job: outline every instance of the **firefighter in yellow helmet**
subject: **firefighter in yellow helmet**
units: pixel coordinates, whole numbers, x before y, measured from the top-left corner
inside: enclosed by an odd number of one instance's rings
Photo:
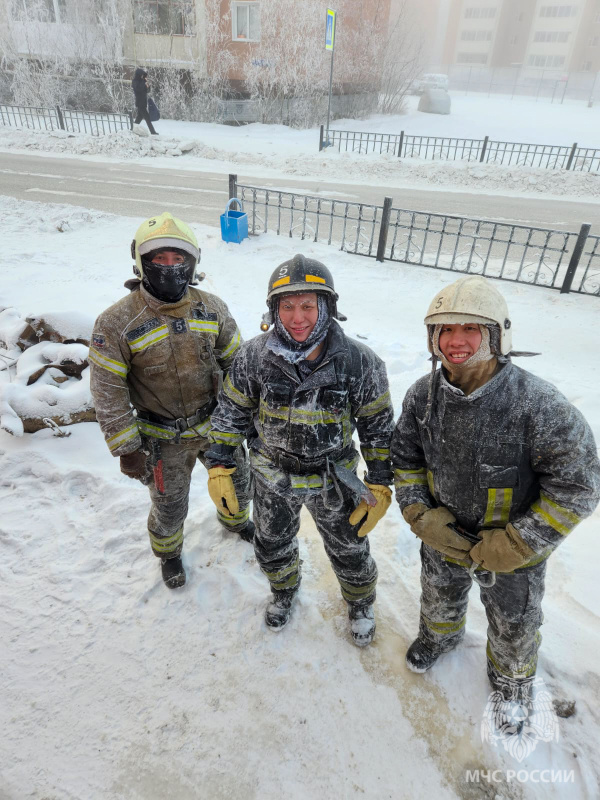
[[[223,300],[196,287],[196,268],[201,255],[195,235],[188,225],[166,212],[145,221],[137,231],[131,247],[136,278],[125,283],[132,292],[102,313],[95,322],[90,350],[91,388],[99,424],[112,454],[120,458],[121,472],[149,486],[152,505],[147,522],[152,552],[161,559],[163,580],[170,589],[183,585],[186,578],[181,556],[191,474],[197,460],[204,462],[204,454],[209,447],[207,436],[222,376],[227,371],[242,340],[237,326]],[[235,449],[237,507],[217,515],[224,528],[250,541],[253,537],[253,523],[249,521],[248,466],[244,448]]]
[[[512,324],[506,303],[491,281],[476,275],[459,279],[436,294],[424,319],[433,363],[431,375],[423,377],[408,390],[392,441],[392,461],[397,501],[410,528],[421,541],[421,608],[419,633],[406,654],[407,667],[416,672],[426,672],[442,654],[455,648],[464,635],[468,595],[473,579],[477,580],[488,620],[487,671],[492,687],[510,700],[529,702],[536,670],[546,559],[581,520],[592,513],[600,498],[600,467],[593,435],[583,416],[554,386],[512,363],[513,356],[534,354],[512,352]]]

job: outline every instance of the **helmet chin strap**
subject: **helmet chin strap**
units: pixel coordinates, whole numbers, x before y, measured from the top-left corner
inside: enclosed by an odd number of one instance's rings
[[[482,337],[480,345],[477,351],[465,361],[460,364],[454,364],[448,361],[439,346],[439,339],[443,324],[438,323],[434,327],[432,342],[433,353],[438,357],[446,369],[450,372],[456,374],[476,365],[488,361],[494,357],[494,353],[492,353],[490,343],[490,330],[489,326],[480,324],[479,327]]]

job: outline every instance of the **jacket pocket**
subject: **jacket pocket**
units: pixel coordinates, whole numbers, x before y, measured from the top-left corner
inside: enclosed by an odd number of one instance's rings
[[[165,364],[156,365],[150,366],[144,368],[144,375],[153,375],[167,371],[169,365]]]
[[[518,468],[515,466],[498,466],[481,464],[479,468],[479,486],[483,488],[515,488],[518,484]]]

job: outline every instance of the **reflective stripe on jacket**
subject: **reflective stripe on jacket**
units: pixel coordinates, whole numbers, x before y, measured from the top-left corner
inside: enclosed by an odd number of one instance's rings
[[[140,430],[145,425],[132,413],[135,408],[142,416],[148,412],[165,419],[191,418],[197,410],[214,399],[218,391],[220,371],[228,369],[241,342],[240,333],[224,302],[214,295],[190,287],[183,300],[173,304],[165,304],[153,297],[141,286],[103,312],[96,321],[90,346],[91,388],[98,420],[108,445],[114,455],[122,455],[138,449],[141,443]],[[207,435],[207,425],[196,424],[194,435]],[[145,435],[152,435],[152,431],[144,429]]]
[[[323,361],[303,380],[295,367],[265,346],[273,332],[257,336],[240,348],[219,396],[219,404],[212,416],[211,439],[218,445],[236,446],[243,441],[250,429],[249,445],[269,461],[278,451],[303,459],[335,458],[351,449],[353,432],[357,430],[363,456],[368,466],[368,479],[376,483],[390,483],[392,479],[389,458],[390,437],[393,427],[393,412],[384,362],[371,350],[346,336],[337,322],[332,322]]]
[[[592,432],[582,415],[553,385],[514,365],[509,360],[489,382],[468,396],[448,382],[441,368],[434,375],[432,411],[428,422],[424,422],[430,376],[423,377],[408,390],[392,441],[392,461],[397,498],[401,508],[416,502],[444,505],[453,513],[462,527],[473,532],[486,528],[502,528],[510,521],[530,547],[539,555],[548,555],[580,521],[592,513],[600,498],[600,465]]]

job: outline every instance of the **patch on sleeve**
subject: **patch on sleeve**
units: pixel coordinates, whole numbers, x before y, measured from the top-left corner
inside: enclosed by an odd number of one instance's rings
[[[92,336],[92,346],[96,348],[103,348],[105,345],[105,339],[104,335],[94,333]]]
[[[154,318],[147,321],[141,325],[127,333],[126,337],[128,341],[133,341],[143,335],[156,328],[160,326],[160,322],[158,318]]]
[[[172,326],[173,332],[176,334],[184,333],[187,329],[186,320],[181,318],[177,318],[173,321]]]
[[[192,317],[195,319],[207,321],[217,321],[218,317],[216,313],[207,311],[204,305],[200,307],[196,307],[192,309]]]

